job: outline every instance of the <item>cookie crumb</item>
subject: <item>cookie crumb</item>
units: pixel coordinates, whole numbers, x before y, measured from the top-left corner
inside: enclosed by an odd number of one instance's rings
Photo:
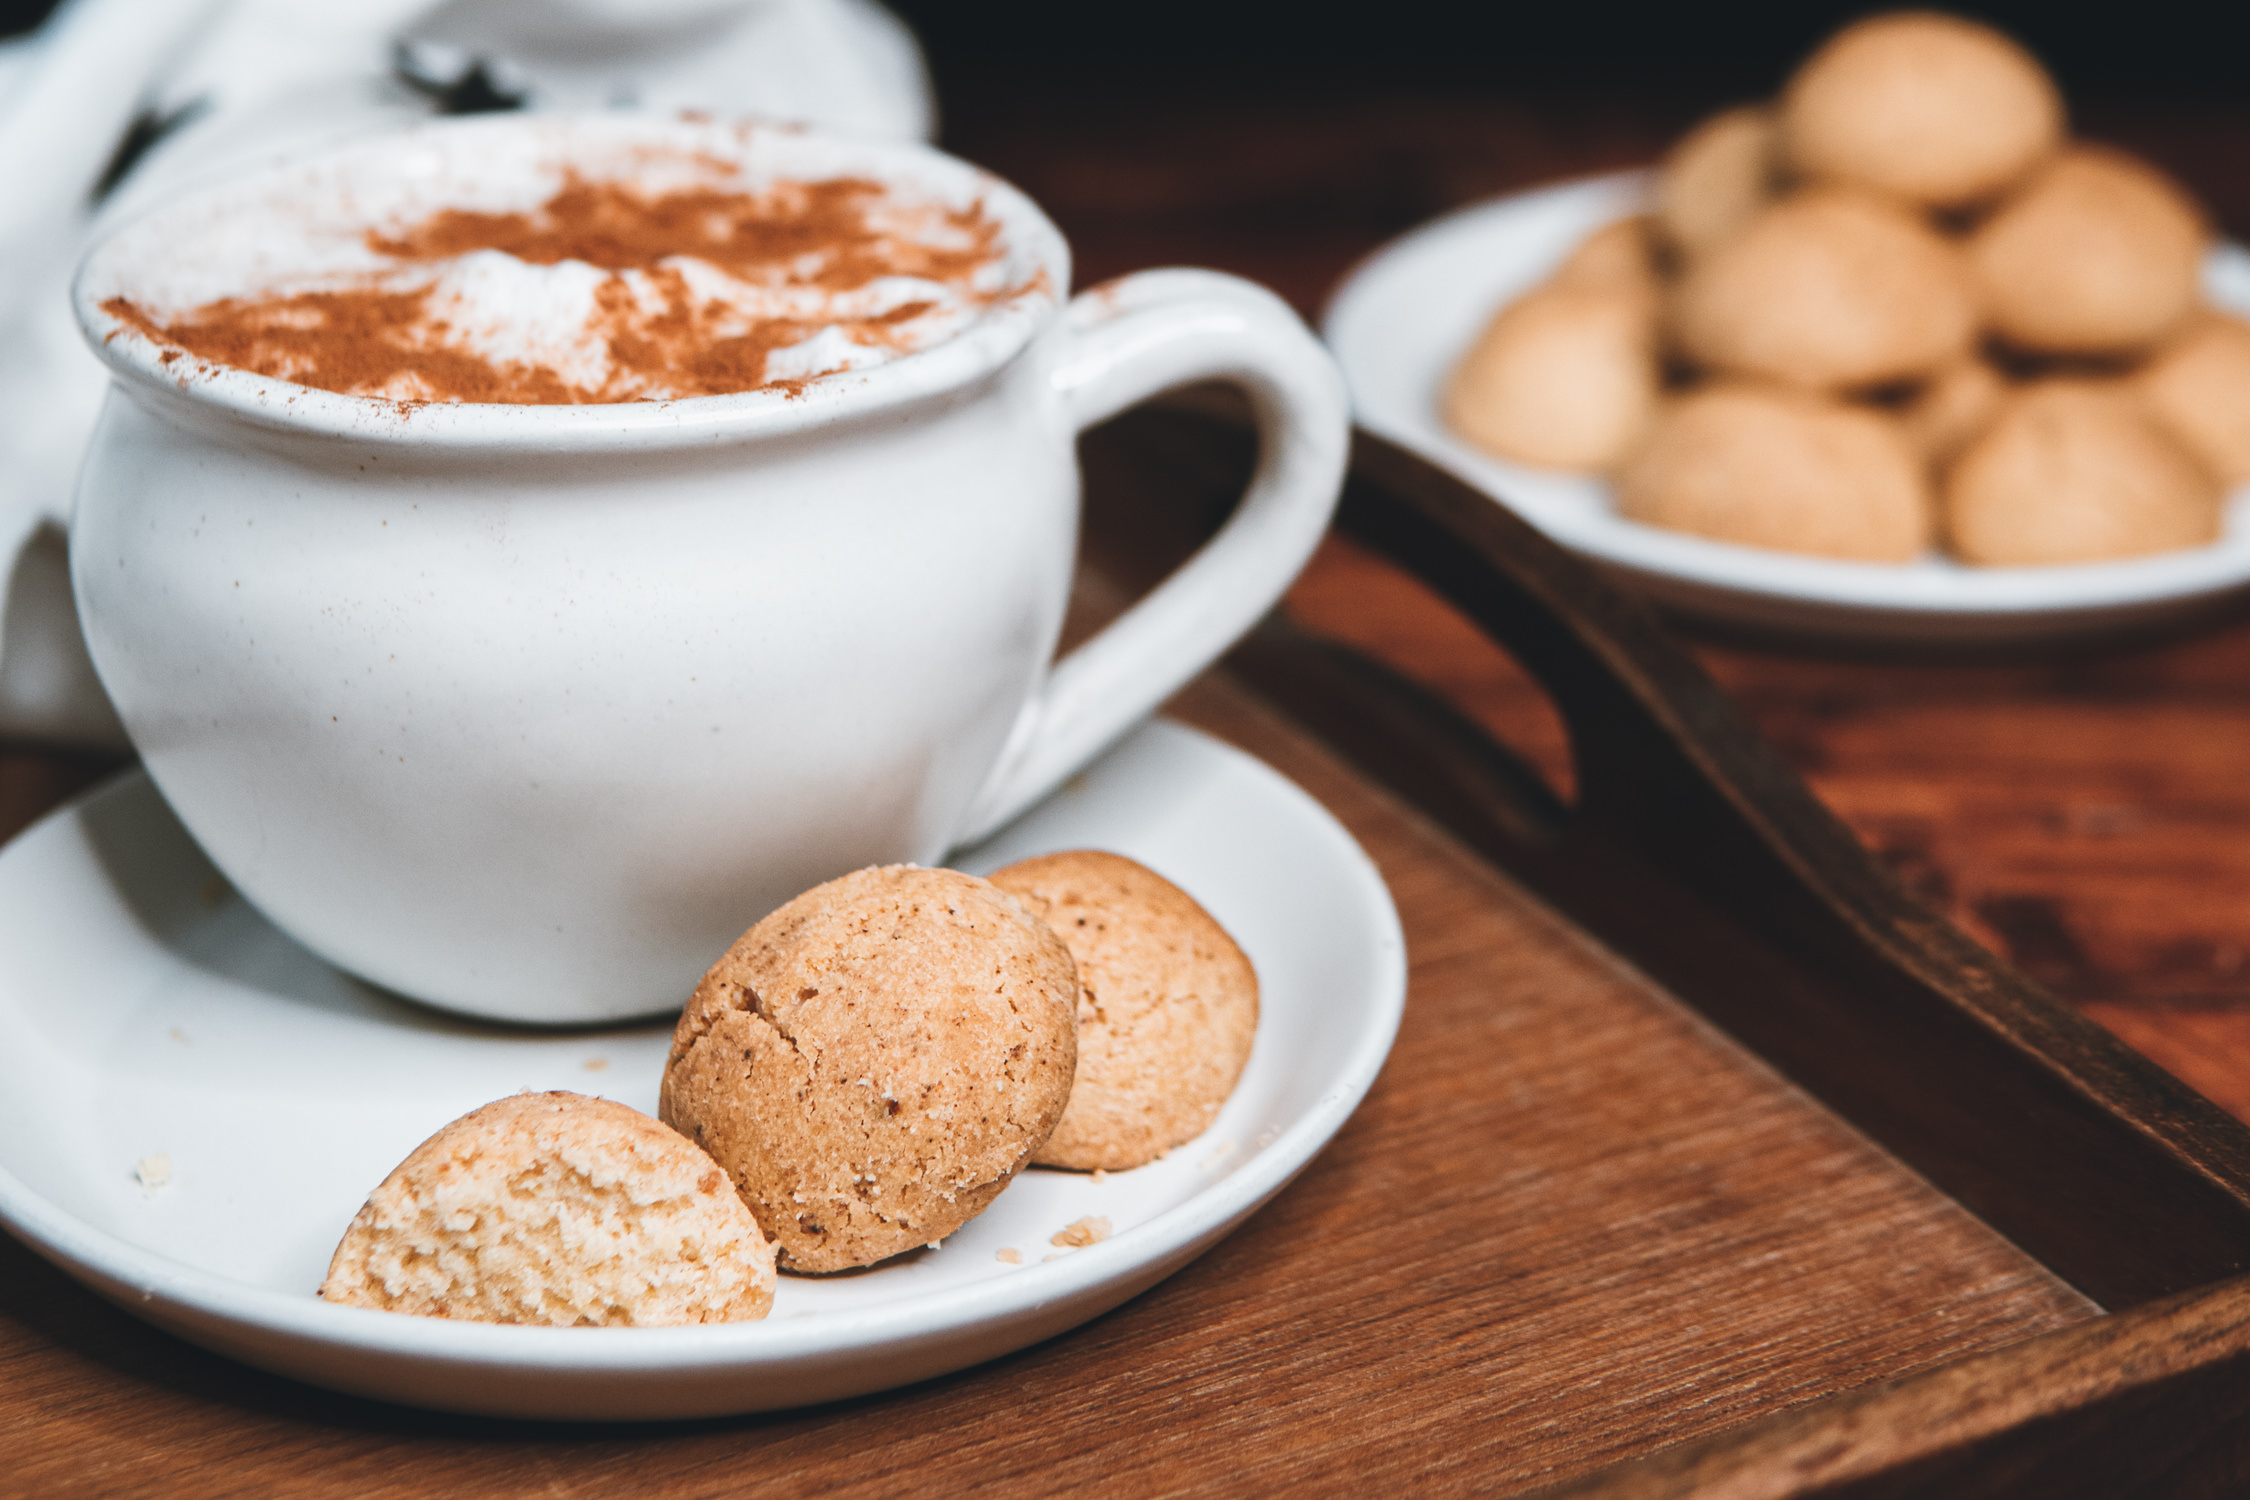
[[[133,1175],[145,1192],[151,1195],[171,1182],[173,1170],[171,1159],[167,1153],[157,1152],[145,1156],[136,1164]]]
[[[584,1071],[591,1072],[600,1072],[606,1070],[609,1066],[609,1061],[605,1058],[597,1057],[586,1060],[582,1065]]]
[[[1051,1237],[1050,1243],[1058,1247],[1083,1248],[1107,1239],[1112,1232],[1111,1222],[1107,1217],[1089,1216],[1078,1219]]]
[[[192,1039],[180,1028],[175,1026],[169,1029],[169,1036],[172,1041],[184,1046],[192,1045]]]
[[[1198,1164],[1202,1170],[1211,1170],[1225,1162],[1235,1151],[1236,1143],[1230,1140],[1218,1142],[1213,1150]]]
[[[1051,1262],[1059,1258],[1056,1254],[1050,1253],[1042,1256],[1042,1263]]]
[[[1091,1174],[1091,1180],[1097,1184],[1105,1182],[1109,1174],[1105,1169],[1095,1168]]]
[[[1022,1261],[1022,1254],[1015,1248],[1002,1248],[996,1252],[996,1258],[999,1262],[1010,1265],[1020,1265]]]
[[[1270,1127],[1255,1138],[1254,1146],[1258,1149],[1263,1149],[1270,1145],[1276,1139],[1279,1132],[1277,1127]]]

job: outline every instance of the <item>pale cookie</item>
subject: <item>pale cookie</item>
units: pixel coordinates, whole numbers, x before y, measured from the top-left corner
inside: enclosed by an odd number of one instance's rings
[[[1641,298],[1653,304],[1659,293],[1661,278],[1651,221],[1645,214],[1617,219],[1592,232],[1577,246],[1550,277],[1548,285],[1625,293]]]
[[[2008,392],[2007,379],[1987,360],[1976,355],[1945,367],[1927,379],[1897,413],[1908,444],[1928,462],[1942,466],[1988,427],[2002,407]]]
[[[1076,1064],[1076,974],[1063,941],[991,883],[953,871],[894,866],[861,870],[804,893],[754,925],[708,972],[688,1002],[674,1036],[660,1094],[662,1118],[711,1152],[778,1247],[784,1269],[822,1273],[865,1265],[947,1236],[986,1208],[1047,1139],[1064,1113]]]
[[[1906,562],[1924,549],[1931,535],[1931,505],[1924,470],[1889,416],[1809,393],[1778,387],[1721,383],[1699,389],[1672,403],[1657,419],[1647,443],[1622,469],[1616,483],[1619,511],[1631,520],[1752,547],[1865,561]]]
[[[1775,124],[1770,110],[1739,106],[1710,117],[1682,138],[1661,163],[1655,185],[1656,223],[1666,242],[1685,259],[1693,260],[1731,237],[1776,196],[1778,157]]]
[[[2046,71],[2012,39],[1974,22],[1924,11],[1878,15],[1849,26],[1817,50],[1786,84],[1780,104],[1780,133],[1786,161],[1804,177],[1862,186],[1935,208],[1958,208],[1990,200],[2020,181],[2058,148],[2065,132],[2062,97]]]
[[[435,1317],[515,1324],[660,1326],[752,1320],[767,1316],[775,1289],[775,1251],[710,1155],[657,1121],[612,1101],[559,1092],[518,1095],[483,1106],[446,1126],[414,1150],[367,1199],[336,1250],[319,1295],[330,1302]]]
[[[2153,412],[2228,488],[2250,480],[2250,324],[2230,315],[2212,313],[2193,321],[2188,331],[2165,348],[2138,373],[2137,380]]]
[[[1443,414],[1453,429],[1474,444],[1504,458],[1549,468],[1602,471],[1615,464],[1639,437],[1653,409],[1659,389],[1655,312],[1651,301],[1631,291],[1547,285],[1503,308],[1455,369],[1443,395]]]
[[[2181,327],[2197,303],[2201,262],[2210,235],[2195,202],[2164,174],[2118,151],[2081,146],[2066,152],[1979,227],[1968,242],[1968,258],[1988,326],[2004,343],[2034,354],[2110,357],[2140,353]]]
[[[1944,489],[1946,524],[1953,550],[1965,561],[1988,565],[2044,565],[2091,562],[2201,545],[2217,539],[2220,517],[2220,485],[2150,413],[2134,391],[2123,381],[2049,380],[2025,388],[2011,398],[1996,422],[1950,466]]]
[[[1977,313],[1959,251],[1915,214],[1877,196],[1846,189],[1809,189],[1772,204],[1728,241],[1687,268],[1672,303],[1672,329],[1680,351],[1696,362],[1721,373],[1780,381],[1813,389],[1846,390],[1917,378],[1967,354],[1974,336]]]
[[[1067,1112],[1035,1161],[1068,1168],[1118,1170],[1139,1166],[1204,1132],[1230,1095],[1249,1056],[1258,1019],[1259,991],[1253,966],[1225,930],[1186,893],[1136,862],[1115,854],[1081,850],[1020,861],[990,877],[1056,931],[1070,948],[1078,971],[1078,1072]]]

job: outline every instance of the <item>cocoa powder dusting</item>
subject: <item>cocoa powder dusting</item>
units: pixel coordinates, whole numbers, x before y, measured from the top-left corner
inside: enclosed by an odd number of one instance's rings
[[[161,327],[121,296],[102,303],[104,310],[153,337],[205,360],[343,394],[379,394],[410,400],[513,404],[571,404],[582,399],[552,369],[528,364],[495,362],[442,344],[446,323],[423,317],[428,291],[393,293],[370,290],[311,293],[253,301],[222,299]]]
[[[395,271],[340,289],[213,301],[161,323],[126,297],[110,298],[103,310],[154,340],[205,360],[332,392],[421,403],[588,404],[726,394],[774,386],[794,393],[806,379],[768,379],[768,357],[830,327],[862,347],[906,348],[908,325],[939,305],[922,299],[866,316],[753,317],[721,298],[699,299],[676,260],[697,259],[752,287],[847,294],[884,277],[910,277],[954,286],[978,304],[1022,290],[975,293],[972,279],[998,255],[1000,226],[981,209],[902,203],[880,183],[861,179],[778,183],[758,193],[698,188],[645,197],[625,185],[571,179],[537,211],[501,214],[445,209],[391,236],[369,230],[368,247],[404,266],[433,265],[493,250],[537,266],[578,260],[605,272],[587,328],[607,348],[608,372],[598,386],[577,385],[546,364],[492,358],[460,346],[450,320],[432,311],[433,285],[399,287]]]

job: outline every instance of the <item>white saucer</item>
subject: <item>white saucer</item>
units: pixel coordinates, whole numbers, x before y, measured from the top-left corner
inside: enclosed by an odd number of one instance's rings
[[[1096,845],[1136,857],[1188,889],[1238,938],[1262,979],[1262,1020],[1246,1075],[1210,1133],[1151,1166],[1105,1179],[1035,1169],[937,1251],[917,1251],[867,1272],[818,1280],[785,1277],[769,1321],[677,1329],[552,1329],[446,1322],[330,1305],[314,1296],[331,1249],[366,1193],[427,1133],[476,1104],[529,1087],[599,1093],[653,1112],[670,1025],[548,1035],[481,1026],[404,1003],[329,968],[276,931],[224,886],[143,776],[131,774],[46,819],[0,852],[0,1222],[73,1276],[132,1313],[219,1353],[334,1389],[437,1409],[562,1420],[691,1417],[811,1404],[905,1384],[992,1358],[1069,1329],[1145,1289],[1216,1242],[1302,1169],[1350,1115],[1382,1066],[1402,1014],[1406,961],[1395,909],[1373,864],[1327,811],[1262,763],[1188,728],[1156,722],[959,863],[982,871],[1037,852]],[[1085,1249],[1054,1249],[1051,1236],[1086,1215],[1108,1218],[1115,1234]],[[148,1189],[135,1168],[163,1153],[170,1181]]]
[[[1646,174],[1625,172],[1504,198],[1456,211],[1393,242],[1356,267],[1330,300],[1322,328],[1347,377],[1359,422],[1498,497],[1552,538],[1604,564],[1645,595],[1683,613],[1768,631],[1876,641],[2008,642],[2080,634],[2184,614],[2250,582],[2250,487],[2231,497],[2224,536],[2211,546],[2121,562],[2047,568],[1971,568],[1934,555],[1904,566],[1848,563],[1737,546],[1648,527],[1616,516],[1607,486],[1596,478],[1520,466],[1491,457],[1454,436],[1437,415],[1441,382],[1498,307],[1542,281],[1591,229],[1645,206]],[[2206,267],[2207,291],[2219,305],[2250,312],[2250,253],[2232,244],[2215,251]]]

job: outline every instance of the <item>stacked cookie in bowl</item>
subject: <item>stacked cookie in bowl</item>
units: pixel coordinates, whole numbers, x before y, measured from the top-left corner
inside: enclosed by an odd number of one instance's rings
[[[2086,562],[2200,545],[2218,536],[2223,490],[2250,476],[2250,327],[2205,306],[2200,278],[2211,235],[2198,205],[2161,173],[2121,152],[2068,139],[2060,93],[2031,56],[1988,27],[1917,12],[1860,21],[1815,52],[1772,104],[1725,111],[1682,139],[1658,172],[1650,212],[1606,225],[1581,243],[1546,283],[1502,309],[1454,371],[1442,397],[1447,423],[1478,447],[1519,462],[1606,475],[1627,518],[1730,542],[1859,561],[1904,562],[1937,546],[1974,565]]]

